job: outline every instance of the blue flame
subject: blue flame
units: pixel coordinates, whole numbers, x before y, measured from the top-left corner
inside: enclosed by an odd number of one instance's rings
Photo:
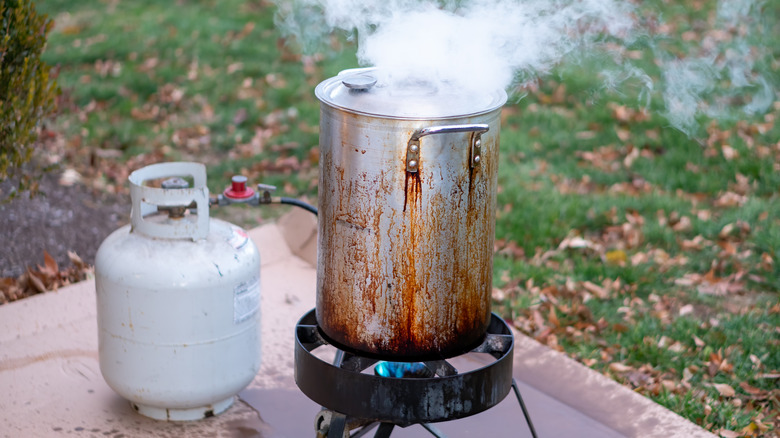
[[[427,377],[429,371],[423,363],[419,362],[390,362],[384,361],[377,364],[374,369],[375,374],[382,377],[406,378],[411,377]]]

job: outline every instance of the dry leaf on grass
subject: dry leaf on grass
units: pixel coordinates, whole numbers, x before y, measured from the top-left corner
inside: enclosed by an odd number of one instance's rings
[[[736,393],[735,389],[731,386],[727,384],[719,383],[715,383],[710,385],[718,391],[721,396],[726,397],[734,397]]]
[[[738,438],[744,436],[739,432],[733,431],[725,429],[721,429],[717,432],[721,438]]]

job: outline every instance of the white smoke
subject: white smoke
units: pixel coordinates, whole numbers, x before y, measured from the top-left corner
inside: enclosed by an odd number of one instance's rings
[[[758,63],[771,57],[770,46],[777,43],[771,36],[777,25],[777,17],[771,23],[772,17],[762,17],[762,7],[765,2],[756,0],[722,0],[718,5],[717,14],[711,26],[701,32],[700,42],[694,46],[697,50],[683,57],[671,57],[665,53],[656,53],[662,68],[662,92],[665,105],[665,115],[672,125],[690,136],[694,134],[699,125],[699,118],[703,116],[719,120],[725,120],[765,113],[776,99],[774,86],[771,82],[771,73],[765,75]]]
[[[522,87],[524,83],[547,73],[564,60],[581,59],[600,52],[609,63],[600,67],[605,88],[618,91],[628,83],[639,84],[640,105],[648,106],[654,89],[658,89],[665,104],[665,115],[673,126],[692,135],[701,116],[723,118],[736,108],[740,114],[756,114],[766,111],[776,98],[773,77],[756,71],[756,61],[768,57],[777,18],[766,17],[761,21],[762,0],[722,0],[709,29],[702,30],[700,44],[692,44],[699,52],[682,55],[661,49],[664,36],[655,36],[641,21],[647,14],[626,0],[279,0],[276,22],[283,32],[294,35],[304,51],[323,50],[332,31],[338,29],[358,41],[357,57],[362,66],[375,66],[381,82],[426,81],[474,92]],[[660,72],[654,80],[620,53],[639,39],[653,49]]]
[[[277,24],[296,34],[304,47],[312,47],[312,39],[321,39],[316,30],[324,28],[319,24],[307,30],[293,19],[299,12],[320,10],[327,26],[349,32],[358,38],[358,60],[363,66],[376,66],[381,80],[388,82],[418,81],[423,80],[475,91],[483,91],[509,87],[518,76],[531,77],[547,72],[566,55],[578,50],[584,50],[611,36],[622,39],[630,35],[633,24],[631,16],[632,8],[628,3],[610,0],[536,0],[518,1],[496,0],[451,1],[401,0],[289,0],[279,4],[281,13]]]

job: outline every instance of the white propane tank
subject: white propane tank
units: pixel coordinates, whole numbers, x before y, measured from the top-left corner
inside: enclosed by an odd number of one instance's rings
[[[231,406],[237,393],[252,381],[260,367],[259,318],[260,286],[260,256],[257,248],[243,229],[224,221],[209,218],[209,202],[205,168],[202,164],[181,162],[155,164],[136,171],[129,176],[132,203],[131,224],[117,230],[104,240],[97,252],[95,266],[100,369],[108,385],[120,395],[129,400],[136,411],[151,418],[176,421],[195,420],[219,414]],[[145,181],[170,177],[180,177],[163,183],[163,188],[144,186]],[[191,189],[181,177],[190,177],[194,182]],[[187,214],[194,203],[196,214]]]

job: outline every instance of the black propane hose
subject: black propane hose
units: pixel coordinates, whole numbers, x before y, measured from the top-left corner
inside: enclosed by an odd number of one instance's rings
[[[312,205],[298,199],[285,197],[273,197],[272,200],[277,201],[282,204],[286,204],[296,206],[304,209],[312,213],[316,216],[318,215],[318,209]]]
[[[261,195],[256,193],[249,197],[245,198],[237,198],[231,197],[221,194],[216,197],[209,198],[209,207],[233,205],[231,204],[246,204],[255,206],[269,204],[285,204],[300,207],[318,216],[318,209],[314,206],[298,199],[286,197],[272,197],[267,190]],[[195,202],[186,208],[195,209]]]

